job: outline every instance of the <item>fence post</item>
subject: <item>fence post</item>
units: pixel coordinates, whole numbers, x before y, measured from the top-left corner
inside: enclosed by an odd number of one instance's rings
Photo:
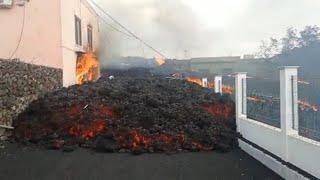
[[[299,125],[298,114],[298,89],[297,84],[298,80],[298,68],[300,67],[292,66],[286,66],[280,68],[280,90],[281,122],[281,128],[287,135],[290,134],[297,134],[298,132]]]
[[[208,78],[202,78],[202,86],[206,88],[208,88]]]
[[[241,118],[247,118],[247,90],[246,92],[247,86],[246,88],[247,73],[246,73],[240,72],[242,73],[236,73],[235,80],[235,92],[236,110],[236,118],[237,128],[237,132],[240,132],[240,122]]]
[[[280,68],[280,108],[281,130],[283,134],[284,150],[283,155],[283,159],[288,162],[288,135],[297,134],[298,134],[299,123],[298,116],[298,89],[297,85],[298,81],[298,68],[300,67],[294,66],[286,66]]]
[[[215,93],[219,93],[222,94],[223,93],[222,90],[222,76],[215,76],[214,83],[214,85]]]

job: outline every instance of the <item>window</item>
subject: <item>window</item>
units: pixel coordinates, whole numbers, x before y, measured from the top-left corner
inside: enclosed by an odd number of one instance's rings
[[[89,50],[93,50],[93,35],[92,26],[90,25],[88,25],[87,30],[88,45]]]
[[[76,45],[80,45],[81,47],[82,43],[82,34],[81,23],[81,19],[79,17],[75,16],[75,37]]]

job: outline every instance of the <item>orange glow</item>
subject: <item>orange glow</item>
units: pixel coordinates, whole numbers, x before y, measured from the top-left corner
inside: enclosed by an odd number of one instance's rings
[[[298,83],[301,84],[306,85],[310,85],[310,82],[305,81],[301,79],[298,79]]]
[[[252,97],[248,97],[246,98],[250,101],[263,103],[267,102],[265,100],[255,96],[250,96]]]
[[[223,85],[222,88],[223,93],[226,94],[233,94],[234,90],[234,88],[230,86],[226,85]]]
[[[299,103],[299,107],[303,110],[310,109],[314,111],[314,112],[318,112],[319,110],[318,106],[314,105],[313,105],[310,103],[306,101],[300,100],[297,102]]]
[[[198,78],[191,77],[187,77],[186,80],[190,82],[195,83],[201,86],[202,86],[202,80]]]
[[[69,110],[66,116],[73,119],[70,123],[67,123],[65,127],[64,127],[67,131],[70,136],[72,136],[77,137],[81,139],[88,140],[94,138],[99,134],[105,131],[106,129],[107,121],[102,119],[111,118],[115,116],[113,112],[112,108],[109,107],[104,105],[98,105],[94,107],[90,107],[89,105],[78,104],[74,104],[69,107]],[[85,108],[94,108],[94,110],[91,115],[94,120],[90,121],[86,120],[85,116],[81,115]]]
[[[158,152],[159,151],[161,151],[172,148],[172,144],[178,145],[182,147],[186,142],[186,138],[183,132],[175,136],[166,134],[162,134],[146,135],[137,130],[129,130],[125,131],[119,132],[114,132],[113,135],[114,138],[120,146],[122,148],[126,148],[131,150],[152,149],[156,148]],[[191,145],[193,146],[193,149],[201,151],[201,150],[206,151],[211,149],[207,147],[206,147],[200,143],[195,141],[192,141]]]
[[[199,78],[191,77],[187,77],[186,80],[190,82],[195,83],[203,87],[202,80]],[[226,94],[233,94],[234,90],[234,88],[230,86],[226,85],[223,85],[222,88],[223,93]],[[208,88],[213,89],[214,87],[214,82],[208,82]]]
[[[92,52],[88,52],[78,56],[77,64],[76,69],[76,83],[79,84],[83,84],[84,82],[93,81],[97,79],[99,75],[98,69],[99,65],[97,58]]]
[[[164,64],[165,64],[166,60],[165,62],[165,58],[159,55],[155,55],[157,56],[154,58],[158,66],[160,66]]]
[[[216,117],[222,117],[224,118],[233,117],[235,113],[235,109],[234,104],[230,103],[216,103],[212,104],[204,105],[203,107],[207,112]]]
[[[96,135],[103,131],[105,128],[105,121],[101,120],[99,120],[91,123],[90,125],[86,126],[79,126],[81,125],[72,126],[69,130],[69,135],[74,136],[80,137],[82,139],[88,140],[92,138],[96,137]]]

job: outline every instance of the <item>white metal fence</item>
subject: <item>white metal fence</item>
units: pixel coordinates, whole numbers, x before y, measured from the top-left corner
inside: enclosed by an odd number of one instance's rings
[[[279,101],[280,111],[280,127],[273,126],[260,120],[259,121],[249,118],[247,114],[247,86],[246,88],[247,77],[246,73],[237,73],[235,80],[236,119],[237,123],[237,131],[241,134],[243,138],[255,144],[278,157],[286,164],[291,164],[299,168],[315,177],[320,178],[320,170],[319,166],[320,158],[320,142],[301,136],[301,124],[299,124],[299,111],[298,88],[298,67],[284,67],[280,69],[280,97]],[[281,175],[282,177],[292,179],[301,179],[298,175],[288,170],[286,165],[274,163],[273,164],[268,155],[260,159],[263,163]],[[258,156],[256,152],[252,154]],[[259,120],[259,117],[254,118]]]

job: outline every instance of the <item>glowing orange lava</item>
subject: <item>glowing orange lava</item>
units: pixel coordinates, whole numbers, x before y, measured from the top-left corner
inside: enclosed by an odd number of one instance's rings
[[[232,117],[234,116],[235,112],[234,104],[228,103],[221,104],[219,103],[216,103],[212,104],[204,105],[203,108],[209,113],[216,117],[221,117],[225,118]]]
[[[299,107],[303,110],[311,109],[312,111],[317,112],[319,111],[319,107],[315,105],[313,105],[310,103],[306,101],[300,100],[297,102],[299,103]]]
[[[186,80],[190,82],[195,83],[201,86],[202,86],[202,80],[198,78],[191,77],[187,77]]]
[[[233,94],[234,90],[234,88],[230,86],[226,85],[223,85],[222,90],[224,94]]]
[[[156,63],[157,63],[158,66],[160,66],[164,64],[166,63],[164,62],[166,62],[164,57],[160,55],[156,55],[155,59],[154,57]]]
[[[310,85],[310,82],[305,81],[301,79],[298,79],[298,83],[301,84],[306,85]]]
[[[250,101],[264,103],[267,101],[256,96],[250,96],[252,97],[248,97],[246,98]]]

